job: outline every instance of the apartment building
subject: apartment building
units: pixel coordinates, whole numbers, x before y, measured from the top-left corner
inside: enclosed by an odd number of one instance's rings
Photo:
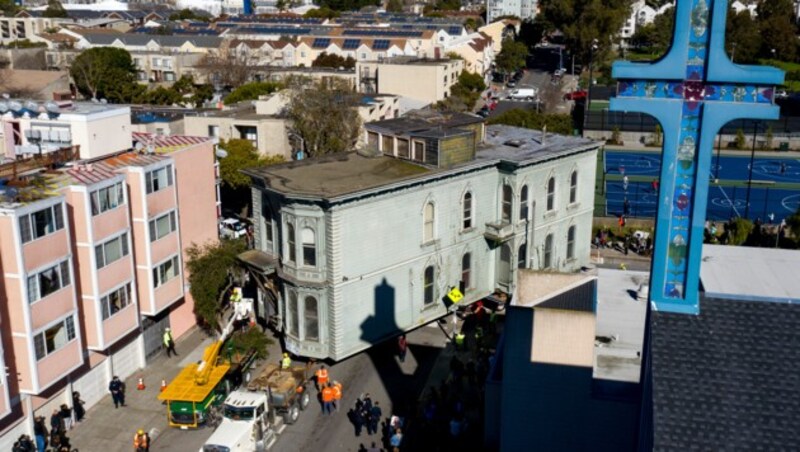
[[[464,37],[449,42],[444,48],[445,54],[454,53],[464,59],[464,70],[483,76],[487,82],[490,80],[492,67],[495,59],[495,53],[492,38],[484,33],[473,33]]]
[[[86,159],[75,143],[39,156],[0,165],[0,296],[7,302],[0,306],[0,341],[9,378],[0,380],[0,449],[7,450],[21,433],[31,434],[33,416],[49,414],[53,408],[70,401],[71,391],[79,391],[89,407],[105,396],[111,376],[128,377],[160,352],[163,329],[169,325],[177,338],[195,325],[192,300],[186,287],[185,250],[192,244],[216,240],[218,203],[214,141],[203,137],[161,136],[128,133],[128,147],[120,150],[110,146],[105,154],[95,148]],[[30,123],[18,122],[3,116],[4,130],[11,123],[20,125],[22,137],[30,135]],[[104,119],[85,113],[85,122],[102,124]],[[128,110],[126,106],[101,106],[109,111]],[[71,136],[79,135],[78,125],[70,129]]]
[[[366,93],[372,93],[393,94],[415,100],[425,105],[442,100],[449,96],[451,86],[458,82],[458,77],[464,69],[464,60],[458,59],[422,59],[411,57],[396,57],[375,61],[359,61],[356,65],[356,72],[359,82],[359,91]],[[408,83],[411,79],[415,83]]]
[[[523,20],[528,19],[534,19],[538,11],[538,0],[486,0],[487,23],[491,23],[501,16],[514,16]]]

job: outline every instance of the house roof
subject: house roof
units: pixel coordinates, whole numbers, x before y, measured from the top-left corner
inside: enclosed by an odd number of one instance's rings
[[[86,40],[93,45],[106,46],[110,45],[117,40],[128,46],[146,46],[151,40],[163,47],[180,47],[187,41],[197,47],[214,48],[218,48],[223,40],[217,36],[183,35],[172,36],[168,35],[126,34],[121,33],[117,34],[93,33],[84,33],[83,35]]]
[[[702,297],[698,316],[653,311],[651,319],[653,450],[800,450],[800,429],[796,426],[800,415],[800,348],[798,344],[798,326],[800,322],[800,304],[718,299]]]
[[[212,141],[212,138],[206,137],[175,135],[158,135],[149,133],[133,132],[132,137],[134,142],[140,143],[144,146],[152,145],[157,154],[166,154],[202,143]]]
[[[492,125],[487,127],[485,144],[479,147],[477,154],[477,159],[500,159],[520,165],[524,165],[543,162],[568,155],[583,152],[590,148],[595,150],[600,144],[584,138],[568,136],[503,125]]]

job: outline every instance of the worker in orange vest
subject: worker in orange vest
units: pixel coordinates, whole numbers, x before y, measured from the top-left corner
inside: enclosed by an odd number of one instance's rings
[[[329,383],[322,388],[321,394],[323,405],[322,409],[324,414],[331,414],[333,410],[334,399],[335,395],[335,391],[330,383]]]
[[[149,438],[143,429],[139,429],[135,435],[133,443],[134,449],[135,452],[147,452],[149,449]]]
[[[342,385],[339,381],[334,381],[332,385],[333,392],[334,394],[333,399],[333,404],[334,410],[338,412],[338,407],[340,403],[342,396]]]
[[[320,392],[327,386],[329,379],[328,375],[328,371],[324,365],[323,365],[315,372],[317,387]]]

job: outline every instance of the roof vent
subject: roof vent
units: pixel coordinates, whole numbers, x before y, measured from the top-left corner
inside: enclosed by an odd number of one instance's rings
[[[518,148],[522,146],[524,144],[522,140],[513,139],[507,141],[503,143],[504,145]]]

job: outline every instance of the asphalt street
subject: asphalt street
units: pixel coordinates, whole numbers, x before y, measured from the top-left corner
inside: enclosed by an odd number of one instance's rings
[[[354,428],[347,416],[347,410],[354,406],[356,398],[363,393],[369,393],[374,401],[379,402],[385,417],[395,414],[404,416],[415,411],[414,402],[418,400],[447,341],[446,335],[435,322],[407,334],[408,354],[404,363],[400,363],[395,354],[394,342],[390,341],[330,366],[330,379],[343,383],[343,402],[338,412],[330,416],[323,416],[319,402],[313,402],[306,411],[302,413],[297,423],[286,427],[271,450],[277,452],[316,451],[358,451],[362,446],[367,447],[375,440],[380,447],[381,438],[377,435],[368,438],[365,430],[360,438],[355,437]],[[167,428],[153,442],[151,451],[198,451],[214,431],[209,428],[186,430]],[[406,432],[405,443],[414,442],[413,424]],[[276,359],[280,356],[280,349],[275,346],[270,348],[270,357]],[[316,397],[316,390],[311,389]]]
[[[560,100],[563,96],[562,92],[567,92],[572,90],[575,83],[570,76],[564,76],[561,86],[551,85],[551,73],[538,70],[528,69],[525,73],[520,81],[514,88],[510,88],[496,84],[492,84],[497,88],[496,93],[500,100],[495,110],[490,113],[488,120],[506,111],[514,109],[537,109],[537,102],[508,100],[509,93],[515,89],[523,88],[536,88],[542,98],[550,90],[557,90],[560,92],[555,96]],[[553,112],[568,114],[571,110],[571,101],[560,101],[553,107]]]

